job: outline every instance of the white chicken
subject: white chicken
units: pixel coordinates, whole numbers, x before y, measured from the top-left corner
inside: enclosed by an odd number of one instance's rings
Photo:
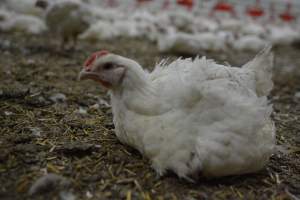
[[[236,41],[232,42],[232,45],[233,49],[240,51],[250,51],[257,52],[263,49],[263,48],[269,44],[269,42],[263,39],[256,35],[243,35],[245,36],[240,36]]]
[[[269,34],[269,39],[272,43],[274,45],[289,45],[300,38],[300,36],[299,32],[291,27],[287,26],[274,26],[272,25],[267,27],[267,30]]]
[[[261,25],[257,23],[251,22],[247,22],[249,23],[245,23],[242,27],[240,33],[244,34],[245,35],[251,35],[260,36],[262,37],[266,35],[266,31],[265,27],[264,27]]]
[[[39,34],[44,32],[47,28],[44,22],[39,18],[31,15],[19,14],[0,9],[0,29],[1,31],[10,32],[21,32],[29,34]]]
[[[76,46],[77,38],[80,34],[84,32],[89,26],[90,17],[91,17],[88,9],[85,5],[79,1],[73,0],[56,0],[51,1],[43,0],[38,0],[36,4],[39,7],[45,9],[45,19],[49,30],[53,33],[61,37],[62,39],[61,46],[62,50],[68,42],[72,41],[73,43],[71,47],[73,48]]]
[[[103,20],[99,20],[98,22],[90,26],[84,33],[79,36],[80,39],[91,41],[97,41],[106,39],[107,40],[111,40],[120,37],[125,37],[134,38],[141,37],[145,35],[145,31],[141,33],[141,28],[144,28],[140,26],[141,24],[131,20],[118,20],[114,22],[105,21]]]
[[[127,17],[126,16],[121,10],[120,10],[108,8],[98,7],[94,5],[87,5],[88,11],[92,17],[93,19],[92,21],[104,20],[109,21],[121,20]]]
[[[198,54],[202,47],[208,43],[205,43],[202,44],[196,36],[191,34],[180,32],[176,32],[172,27],[168,27],[165,34],[160,34],[158,37],[157,42],[158,48],[160,52],[178,54],[184,54],[193,55]]]
[[[7,9],[15,12],[18,13],[26,15],[33,15],[39,17],[43,16],[42,15],[42,11],[39,9],[35,7],[35,4],[36,0],[1,0],[4,1],[4,4]]]
[[[199,54],[199,52],[204,51],[223,51],[227,49],[229,43],[233,42],[233,36],[230,32],[224,31],[220,31],[215,33],[207,32],[192,34],[180,32],[177,32],[173,29],[169,28],[167,31],[167,34],[163,34],[159,35],[158,40],[158,45],[159,51],[164,52],[184,54],[195,55]]]
[[[84,32],[79,36],[79,39],[90,41],[92,42],[100,40],[110,40],[115,38],[119,36],[119,35],[116,31],[115,27],[114,27],[112,22],[101,20],[98,21],[98,22],[92,25]]]
[[[205,32],[215,32],[219,29],[219,25],[218,24],[215,20],[210,19],[206,17],[200,16],[198,16],[194,21],[193,27],[193,31],[194,33]]]
[[[192,14],[184,10],[180,9],[177,10],[171,11],[170,11],[166,13],[169,19],[169,21],[178,31],[187,32],[192,32],[193,30],[193,23],[195,19],[194,18]]]
[[[110,90],[112,108],[116,134],[121,142],[128,144],[137,149],[151,160],[152,166],[159,175],[163,175],[168,170],[172,170],[180,177],[190,180],[200,173],[205,176],[221,176],[243,174],[258,171],[264,167],[273,151],[275,144],[275,128],[270,116],[272,111],[272,107],[266,98],[273,86],[272,79],[273,56],[268,47],[266,49],[241,68],[223,66],[205,58],[185,59],[179,59],[166,66],[166,61],[163,61],[155,67],[154,71],[150,73],[145,72],[139,64],[133,60],[104,51],[96,52],[85,62],[83,70],[79,73],[79,79],[91,79]]]
[[[226,31],[230,31],[234,33],[239,32],[242,26],[242,21],[241,21],[237,19],[232,18],[228,18],[224,17],[226,18],[218,19],[218,20],[220,28],[221,29]]]

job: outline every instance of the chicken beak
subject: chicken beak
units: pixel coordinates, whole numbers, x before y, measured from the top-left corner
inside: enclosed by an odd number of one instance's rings
[[[78,79],[79,81],[87,79],[98,80],[99,78],[98,74],[94,73],[96,72],[87,71],[85,68],[81,70],[79,74]]]
[[[95,72],[87,70],[84,67],[84,70],[83,68],[79,74],[78,79],[79,81],[87,79],[90,79],[100,83],[106,88],[111,88],[111,84],[110,82],[105,80],[106,79],[102,77],[104,76],[100,76],[102,75]]]

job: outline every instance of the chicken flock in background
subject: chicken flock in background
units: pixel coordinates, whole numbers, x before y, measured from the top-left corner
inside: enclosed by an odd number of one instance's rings
[[[300,40],[300,31],[297,19],[292,18],[292,10],[287,3],[287,7],[275,12],[271,3],[269,10],[259,11],[259,0],[254,6],[257,10],[250,10],[253,6],[251,2],[242,6],[237,5],[234,11],[230,4],[220,5],[226,1],[211,0],[187,1],[157,1],[113,0],[100,1],[94,0],[6,0],[0,2],[0,30],[6,32],[24,32],[28,34],[42,34],[47,30],[61,39],[62,48],[69,43],[71,47],[75,46],[78,39],[93,42],[104,40],[113,40],[121,37],[145,39],[156,43],[160,52],[197,54],[201,51],[221,51],[232,50],[257,52],[267,45],[288,45]],[[250,17],[251,13],[256,15]]]
[[[111,101],[116,134],[120,141],[137,149],[151,160],[152,166],[158,175],[163,175],[168,169],[174,172],[181,178],[191,180],[200,174],[213,177],[242,174],[255,172],[263,168],[274,150],[275,144],[275,129],[274,124],[270,117],[272,110],[267,98],[273,86],[272,78],[273,58],[270,48],[266,48],[252,60],[240,68],[220,65],[211,60],[197,57],[193,60],[180,58],[168,64],[165,60],[158,64],[151,73],[146,72],[136,61],[104,51],[95,52],[85,63],[84,68],[79,74],[79,79],[92,79],[99,83],[110,91]]]

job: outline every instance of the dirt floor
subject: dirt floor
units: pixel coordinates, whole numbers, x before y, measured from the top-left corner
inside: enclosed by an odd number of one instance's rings
[[[25,36],[21,34],[11,35],[0,33],[0,40],[0,199],[75,199],[146,199],[198,200],[207,199],[295,199],[300,198],[300,94],[294,96],[300,89],[300,51],[295,47],[282,47],[274,49],[276,56],[275,87],[270,98],[274,105],[274,118],[277,130],[277,142],[282,146],[281,151],[273,155],[266,169],[256,174],[210,179],[201,178],[198,183],[190,183],[179,179],[173,174],[158,178],[150,166],[150,162],[135,150],[120,143],[114,134],[111,109],[105,102],[110,100],[102,89],[91,82],[77,82],[77,76],[86,57],[95,50],[106,49],[135,59],[149,69],[162,58],[171,55],[160,55],[153,44],[143,41],[123,39],[111,42],[100,42],[96,44],[80,44],[78,50],[61,52],[56,50],[55,41],[49,37]],[[28,191],[38,178],[43,176],[46,171],[63,177],[69,184],[62,184],[62,181],[47,185],[40,195],[30,196]],[[206,52],[205,55],[216,59],[223,64],[225,60],[234,65],[239,65],[251,58],[254,54],[233,52],[216,54]],[[66,193],[59,192],[61,187],[66,187]]]

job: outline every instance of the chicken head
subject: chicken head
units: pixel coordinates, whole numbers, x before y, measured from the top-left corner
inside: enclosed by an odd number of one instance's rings
[[[120,62],[117,55],[112,54],[105,50],[104,50],[93,53],[86,61],[85,60],[84,66],[79,75],[79,80],[90,79],[100,83],[103,86],[108,89],[111,89],[120,85],[124,77],[126,71],[126,67]]]

